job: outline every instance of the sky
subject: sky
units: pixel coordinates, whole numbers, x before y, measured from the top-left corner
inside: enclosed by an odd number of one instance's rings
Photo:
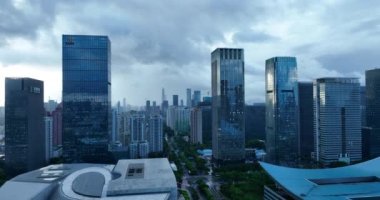
[[[172,94],[179,94],[181,99],[185,99],[186,88],[202,91],[202,96],[211,94],[211,77],[210,54],[217,47],[245,48],[245,97],[247,104],[264,101],[265,67],[265,60],[275,56],[295,56],[297,60],[299,81],[309,81],[322,77],[343,76],[358,77],[363,85],[365,70],[380,67],[380,2],[376,0],[322,0],[318,1],[290,0],[265,1],[243,0],[236,1],[226,0],[157,0],[153,1],[133,0],[87,1],[65,0],[60,1],[42,0],[2,0],[0,10],[0,106],[4,105],[4,77],[29,77],[43,80],[45,88],[45,100],[51,99],[61,101],[62,81],[62,34],[108,35],[112,44],[112,104],[125,98],[127,103],[133,105],[143,105],[146,100],[161,102],[161,89],[165,88],[166,94],[171,103]]]

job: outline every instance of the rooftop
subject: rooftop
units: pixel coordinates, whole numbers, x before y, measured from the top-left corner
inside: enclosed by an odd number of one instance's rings
[[[6,182],[0,189],[0,195],[1,199],[96,199],[129,199],[137,200],[141,199],[166,200],[177,199],[177,187],[175,178],[170,165],[166,158],[159,158],[155,159],[138,159],[120,160],[116,165],[96,164],[68,164],[52,165],[20,175]]]
[[[262,162],[259,163],[264,169],[274,180],[278,184],[288,193],[296,199],[319,200],[327,199],[332,200],[363,199],[380,199],[380,157],[375,159],[361,163],[345,167],[325,169],[300,169],[278,166]]]

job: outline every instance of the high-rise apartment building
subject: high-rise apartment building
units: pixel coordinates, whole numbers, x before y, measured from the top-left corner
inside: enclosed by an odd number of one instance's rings
[[[300,153],[301,159],[306,160],[311,160],[311,156],[314,149],[314,138],[313,125],[314,121],[313,104],[313,82],[298,82],[299,94],[299,121],[300,143]]]
[[[199,107],[195,107],[191,109],[190,124],[190,139],[191,143],[196,144],[202,144],[202,111]]]
[[[149,151],[152,152],[162,152],[163,150],[163,121],[161,117],[162,116],[155,114],[157,115],[152,115],[149,120],[149,131],[148,135]]]
[[[66,162],[101,162],[105,163],[109,162],[108,148],[111,132],[112,121],[111,112],[111,42],[107,36],[62,35],[62,45],[63,89],[62,95],[63,101],[63,110],[62,114],[63,128],[63,157]]]
[[[44,118],[45,136],[45,160],[47,164],[49,161],[53,156],[53,120],[52,116],[48,113]]]
[[[191,90],[192,89],[188,88],[186,90],[186,106],[188,107],[192,107],[192,101]]]
[[[146,139],[145,134],[145,116],[142,114],[135,114],[131,116],[130,117],[130,125],[131,141],[134,142],[141,141]]]
[[[265,72],[266,82],[266,147],[268,163],[269,162],[282,165],[295,165],[299,155],[299,141],[298,96],[297,67],[296,58],[294,57],[274,57],[266,60],[266,68]]]
[[[45,142],[44,119],[45,112],[44,109],[44,85],[42,81],[29,78],[6,78],[5,81],[5,163],[8,170],[7,175],[14,175],[39,168],[45,165]]]
[[[374,69],[365,71],[366,85],[366,110],[366,126],[371,128],[370,135],[370,139],[369,154],[370,158],[375,158],[380,156],[380,69]]]
[[[213,157],[216,161],[227,162],[237,162],[245,160],[245,133],[244,106],[245,102],[244,87],[244,49],[224,48],[217,48],[211,53],[212,91],[212,139]]]
[[[314,90],[313,94],[314,102],[314,133],[315,139],[314,152],[315,160],[327,164],[338,161],[359,161],[362,159],[361,150],[362,146],[361,139],[361,123],[360,100],[360,86],[358,78],[319,78],[314,81]]]

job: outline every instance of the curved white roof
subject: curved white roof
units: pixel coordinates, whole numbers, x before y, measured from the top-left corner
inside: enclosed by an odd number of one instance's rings
[[[337,200],[374,197],[380,198],[380,157],[375,159],[361,163],[345,167],[324,169],[301,169],[278,166],[262,162],[259,163],[269,175],[285,190],[296,199],[326,199]]]

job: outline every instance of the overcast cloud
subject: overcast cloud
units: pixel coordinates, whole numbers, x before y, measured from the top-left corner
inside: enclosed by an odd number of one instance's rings
[[[143,1],[139,0],[97,1],[6,0],[1,2],[0,13],[0,105],[4,105],[4,77],[11,76],[36,78],[45,81],[45,99],[61,99],[62,82],[61,65],[61,40],[62,34],[108,35],[112,43],[112,97],[113,103],[125,97],[128,103],[134,105],[143,105],[145,100],[161,101],[161,88],[165,87],[168,98],[173,94],[179,94],[181,99],[185,99],[185,88],[200,89],[205,96],[211,87],[210,58],[211,51],[218,47],[239,47],[245,49],[246,74],[245,79],[246,103],[264,102],[265,60],[274,56],[297,56],[299,79],[303,81],[310,81],[318,77],[331,76],[357,76],[364,84],[364,70],[380,66],[379,56],[380,48],[380,1],[323,0],[317,2],[300,0],[284,1],[269,1],[191,0],[183,1],[173,0]]]

